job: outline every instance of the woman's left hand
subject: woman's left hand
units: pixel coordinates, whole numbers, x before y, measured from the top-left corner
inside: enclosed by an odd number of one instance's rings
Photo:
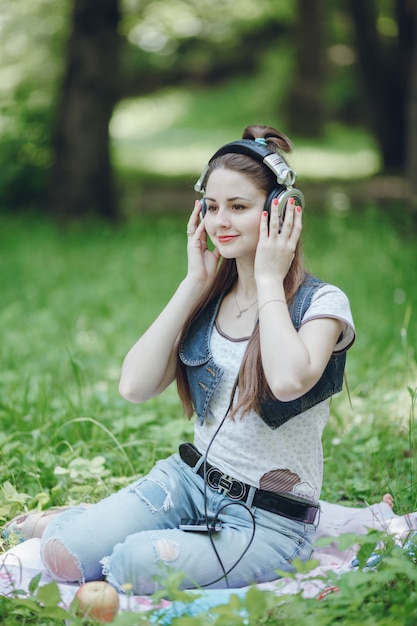
[[[255,259],[255,278],[258,280],[265,277],[284,280],[293,260],[296,248],[302,229],[302,214],[301,207],[295,204],[294,198],[290,198],[287,202],[284,220],[282,226],[280,233],[279,231],[280,221],[278,213],[278,199],[274,199],[271,205],[270,212],[270,217],[269,221],[267,211],[263,212],[260,224],[260,234]]]

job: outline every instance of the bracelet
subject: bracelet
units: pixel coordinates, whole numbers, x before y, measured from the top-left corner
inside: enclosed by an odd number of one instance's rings
[[[263,307],[270,303],[275,302],[281,302],[287,305],[287,304],[286,300],[282,299],[272,299],[267,301],[262,304],[258,311],[258,315],[259,315]]]

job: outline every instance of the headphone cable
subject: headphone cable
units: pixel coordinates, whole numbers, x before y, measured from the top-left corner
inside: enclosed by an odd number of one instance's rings
[[[201,586],[206,587],[216,583],[224,578],[226,583],[227,588],[229,588],[229,582],[227,578],[228,574],[238,565],[252,544],[255,534],[256,528],[256,524],[254,516],[251,510],[245,503],[239,502],[231,502],[224,505],[217,511],[211,523],[208,517],[207,506],[207,459],[209,451],[215,439],[223,425],[233,405],[235,395],[238,385],[238,377],[237,375],[232,389],[228,407],[220,423],[216,429],[210,441],[204,454],[203,467],[203,476],[204,490],[203,494],[204,504],[204,516],[211,545],[223,573],[220,577]],[[226,508],[233,505],[243,506],[247,510],[251,517],[253,528],[252,534],[248,544],[236,562],[226,571],[224,565],[214,542],[212,535],[212,531],[220,513]]]

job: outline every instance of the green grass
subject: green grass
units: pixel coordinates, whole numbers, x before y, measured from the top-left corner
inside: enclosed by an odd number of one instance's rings
[[[114,488],[113,483],[150,468],[157,456],[170,452],[173,442],[182,440],[191,425],[182,418],[173,388],[165,393],[162,402],[150,402],[140,409],[123,401],[118,395],[117,386],[121,361],[129,346],[151,321],[184,272],[181,225],[161,219],[157,222],[132,225],[114,232],[100,225],[63,234],[47,224],[8,222],[3,225],[1,288],[3,339],[1,343],[2,374],[0,400],[2,424],[1,473],[3,481],[8,480],[21,492],[29,494],[28,505],[34,505],[40,496],[51,504],[58,504],[70,498],[95,498]],[[92,459],[102,454],[111,479],[90,481],[88,463],[74,486],[66,475],[54,475],[56,465],[65,466],[79,458]]]
[[[159,398],[138,407],[120,399],[117,389],[120,366],[126,351],[161,309],[185,273],[184,215],[136,219],[114,230],[99,223],[62,232],[46,222],[14,219],[4,220],[1,237],[1,354],[0,407],[2,422],[1,476],[35,499],[41,492],[57,505],[75,493],[69,483],[67,493],[53,473],[58,457],[61,465],[81,456],[104,455],[110,476],[122,478],[132,473],[145,471],[158,455],[166,454],[192,427],[183,419],[174,386]],[[409,444],[410,389],[415,389],[415,364],[417,289],[412,278],[416,260],[415,242],[398,235],[387,218],[371,208],[361,214],[306,211],[304,243],[307,266],[319,276],[344,288],[350,298],[357,329],[357,340],[348,357],[347,377],[353,408],[345,391],[333,401],[333,414],[325,441],[326,463],[325,498],[354,500],[373,497],[394,484],[402,495],[397,504],[405,508],[411,505],[398,468],[411,465],[414,455]],[[339,465],[342,449],[348,466]],[[386,462],[391,449],[393,456],[391,466]],[[376,471],[379,462],[383,472]]]
[[[96,500],[148,470],[156,460],[175,450],[179,442],[191,438],[192,426],[182,415],[174,385],[158,398],[136,407],[119,398],[117,389],[120,367],[124,354],[162,308],[186,270],[184,226],[187,214],[179,215],[137,218],[115,229],[96,222],[62,231],[40,219],[4,217],[0,234],[0,323],[1,333],[0,420],[0,523],[26,508]],[[306,210],[304,242],[309,269],[346,290],[350,298],[357,329],[357,340],[348,357],[347,375],[352,407],[346,389],[332,402],[332,414],[324,439],[325,463],[323,498],[357,505],[377,501],[385,491],[392,491],[399,514],[416,509],[416,440],[414,408],[416,399],[417,287],[414,279],[417,252],[412,236],[400,235],[386,215],[373,206],[360,212],[338,211],[330,206],[327,211]]]

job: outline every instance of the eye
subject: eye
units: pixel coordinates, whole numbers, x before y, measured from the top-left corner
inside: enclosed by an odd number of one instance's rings
[[[217,210],[217,205],[216,205],[212,203],[211,204],[207,204],[207,211],[210,212],[215,212],[213,211]]]
[[[232,205],[232,209],[236,211],[240,211],[246,208],[245,207],[245,206],[241,204],[237,204],[237,203]]]

